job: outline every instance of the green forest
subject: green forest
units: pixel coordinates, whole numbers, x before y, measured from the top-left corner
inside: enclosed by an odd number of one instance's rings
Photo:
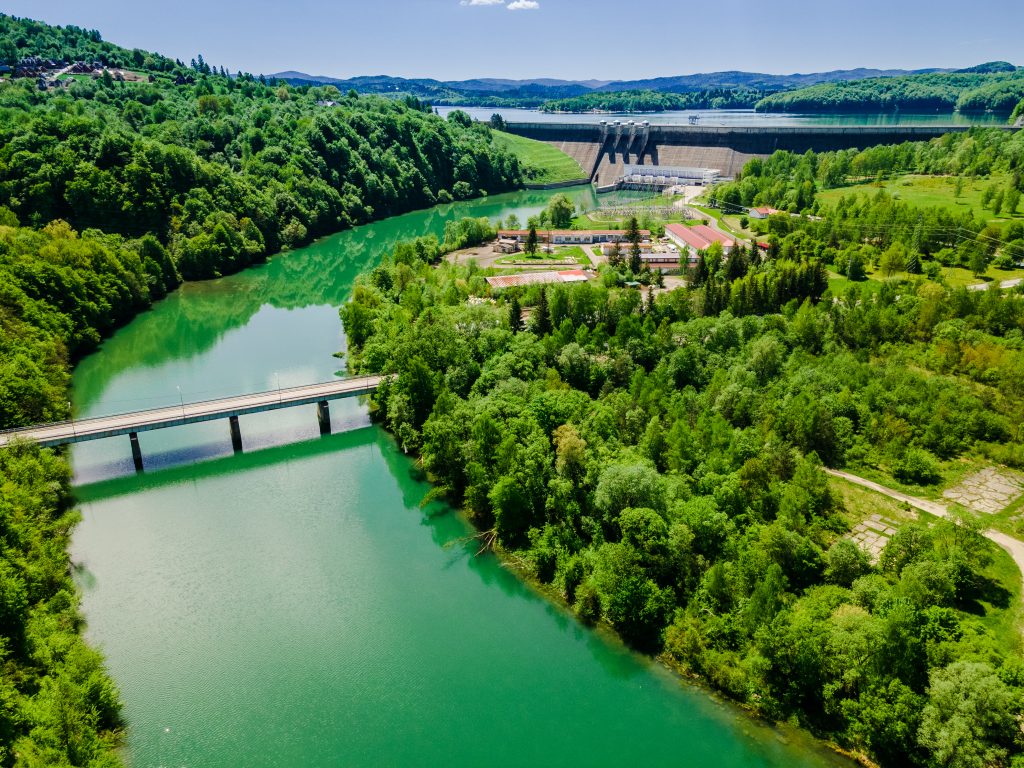
[[[17,45],[19,54],[67,49],[66,60],[81,50],[152,75],[153,82],[121,82],[111,76],[75,78],[67,85],[40,92],[31,77],[3,82],[0,88],[0,196],[22,222],[36,226],[61,218],[80,230],[94,228],[134,237],[152,232],[169,251],[183,278],[210,277],[236,270],[277,251],[350,226],[442,202],[510,189],[522,182],[517,158],[492,144],[487,126],[473,124],[463,112],[442,121],[418,101],[342,95],[333,87],[301,88],[268,84],[250,76],[226,77],[200,60],[192,70],[156,56],[111,53],[88,32],[54,28],[0,16],[0,48]],[[185,71],[192,83],[177,84]]]
[[[954,112],[973,113],[992,112],[1008,116],[1024,97],[1024,71],[1008,65],[993,68],[1002,71],[987,71],[985,66],[962,72],[922,74],[815,84],[805,88],[767,95],[756,103],[755,110],[767,112],[838,112],[861,113],[901,111],[912,112]]]
[[[432,264],[437,255],[405,244],[362,280],[342,312],[353,371],[395,374],[373,399],[373,413],[407,451],[418,455],[439,496],[464,509],[478,529],[481,550],[494,548],[587,622],[608,624],[629,644],[703,680],[767,718],[797,722],[847,750],[886,766],[1018,766],[1024,743],[1018,715],[1024,705],[1024,671],[1018,630],[1019,576],[999,548],[983,537],[978,519],[904,521],[874,562],[848,538],[850,515],[822,468],[843,467],[920,489],[936,484],[947,467],[972,458],[1023,469],[1024,294],[948,288],[924,274],[936,259],[997,259],[1020,232],[988,229],[972,219],[949,219],[943,210],[914,209],[882,195],[808,218],[772,217],[767,255],[741,248],[723,262],[720,250],[706,253],[690,286],[660,293],[627,287],[630,272],[604,266],[600,283],[493,293],[475,265]],[[1019,143],[989,133],[876,152],[962,163],[959,173],[1017,162]],[[767,178],[787,194],[818,178],[818,165],[836,157],[779,155],[749,164],[738,185]],[[913,265],[869,292],[855,283],[838,295],[828,289],[824,271],[860,258]]]
[[[1024,191],[1021,180],[1024,170],[1024,133],[977,128],[963,133],[948,134],[927,142],[916,142],[820,153],[809,151],[801,155],[780,151],[765,159],[756,158],[747,163],[735,180],[717,186],[712,197],[723,204],[748,207],[766,205],[794,213],[816,213],[818,204],[815,195],[821,189],[839,189],[853,183],[912,173],[983,180],[995,174],[1009,174],[1009,183],[992,190],[1000,193],[1000,211],[1010,212],[1018,210],[1015,194]],[[954,211],[923,209],[920,216],[957,216]]]
[[[27,57],[102,63],[102,75],[69,75],[42,91],[34,77],[0,78],[0,429],[68,418],[69,366],[104,337],[187,279],[208,278],[243,268],[275,252],[346,227],[420,207],[510,189],[522,181],[517,158],[492,143],[489,129],[458,113],[443,121],[418,101],[344,95],[333,88],[294,88],[247,75],[232,78],[199,59],[187,65],[155,54],[113,46],[91,31],[0,16],[0,62],[16,63]],[[67,549],[77,517],[70,494],[70,469],[63,454],[25,444],[0,452],[0,766],[117,766],[122,727],[118,691],[103,669],[102,658],[80,638],[82,622]],[[472,227],[452,228],[452,237],[466,241],[482,235]],[[121,69],[143,76],[136,80],[124,78]]]
[[[1020,466],[1024,456],[1014,424],[1022,408],[1024,298],[944,290],[940,286],[890,287],[871,300],[856,293],[816,304],[822,286],[798,279],[798,263],[779,259],[728,283],[724,274],[692,292],[682,289],[647,304],[639,291],[586,287],[535,290],[521,301],[534,309],[527,329],[516,315],[520,298],[467,307],[465,298],[487,293],[482,278],[470,268],[432,268],[407,252],[371,273],[343,312],[358,370],[395,372],[398,378],[376,397],[376,413],[408,451],[416,451],[441,494],[464,506],[480,530],[543,583],[553,585],[583,621],[608,621],[629,644],[665,657],[769,717],[791,718],[887,765],[1004,765],[1023,746],[1016,718],[1024,691],[1024,671],[1016,647],[1002,645],[982,621],[988,602],[1008,609],[1011,597],[986,572],[996,550],[971,526],[906,524],[874,564],[842,535],[846,527],[820,465],[876,465],[926,483],[936,461],[978,450]],[[967,362],[981,345],[999,351],[1006,373],[993,382]],[[762,295],[757,307],[744,303],[751,290]],[[981,717],[969,727],[956,718]]]
[[[630,90],[614,92],[598,92],[572,97],[546,101],[541,107],[541,111],[576,113],[597,111],[608,112],[658,112],[691,109],[736,109],[751,108],[765,96],[765,92],[751,89],[714,89],[702,91],[675,93],[647,90]]]

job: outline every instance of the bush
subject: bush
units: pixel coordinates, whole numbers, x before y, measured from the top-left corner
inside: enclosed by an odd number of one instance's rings
[[[602,612],[602,608],[600,596],[593,584],[585,583],[576,591],[576,612],[577,616],[584,624],[593,625],[600,619]]]
[[[936,484],[941,478],[938,465],[934,457],[926,450],[911,447],[893,469],[894,476],[902,482],[924,485]]]

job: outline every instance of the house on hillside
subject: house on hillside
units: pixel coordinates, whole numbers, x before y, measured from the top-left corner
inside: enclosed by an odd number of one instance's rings
[[[749,209],[749,217],[756,219],[765,219],[774,214],[783,213],[785,212],[766,206],[762,206]]]

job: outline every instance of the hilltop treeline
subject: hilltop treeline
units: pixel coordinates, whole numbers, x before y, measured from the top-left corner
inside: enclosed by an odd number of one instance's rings
[[[934,73],[816,84],[805,88],[768,95],[756,103],[755,110],[767,112],[847,112],[851,113],[903,111],[910,112],[951,112],[955,110],[967,113],[993,112],[1008,115],[1024,96],[1024,70],[1011,68],[1011,71],[981,72]]]
[[[98,31],[84,29],[73,25],[55,26],[29,19],[0,14],[0,63],[14,67],[23,57],[34,56],[49,60],[73,62],[77,61],[92,62],[98,61],[110,67],[125,68],[138,67],[150,71],[171,71],[182,64],[162,55],[137,49],[130,50],[104,41]]]
[[[403,101],[340,95],[333,87],[311,89],[268,84],[250,76],[226,78],[201,61],[187,70],[192,83],[180,82],[181,66],[165,74],[167,59],[157,58],[153,82],[119,82],[108,76],[80,79],[40,94],[31,78],[0,85],[0,198],[24,223],[39,226],[60,217],[79,230],[93,227],[130,236],[153,233],[166,245],[184,278],[201,278],[235,270],[276,251],[346,227],[425,206],[510,189],[522,181],[517,158],[492,143],[487,126],[473,124],[463,112],[443,121],[414,98]],[[0,16],[0,39],[19,43],[19,54],[50,49],[68,36],[93,42],[93,33],[66,30],[29,34],[40,25]],[[108,61],[137,57],[94,42]]]
[[[470,304],[467,297],[491,295],[482,275],[472,267],[430,266],[407,247],[364,278],[341,313],[348,330],[357,316],[359,335],[349,334],[354,369],[397,374],[375,397],[376,414],[408,451],[416,451],[439,493],[465,508],[486,542],[493,541],[539,580],[557,590],[584,622],[607,621],[629,643],[694,673],[770,718],[792,718],[885,765],[1006,765],[1024,747],[1017,717],[1024,698],[1024,670],[1015,641],[990,630],[1018,599],[993,577],[992,559],[1000,554],[972,525],[904,523],[875,563],[844,537],[850,525],[820,466],[867,466],[914,483],[935,483],[941,461],[979,453],[1024,467],[1019,421],[1024,405],[1024,296],[948,289],[929,281],[890,283],[873,295],[854,289],[840,298],[823,292],[821,253],[832,247],[860,247],[859,239],[803,230],[779,238],[766,261],[741,250],[727,261],[707,259],[696,285],[651,298],[635,290],[591,285],[535,287]]]
[[[343,228],[433,204],[509,189],[521,182],[517,158],[492,144],[487,126],[471,123],[462,112],[445,121],[410,104],[379,98],[342,97],[331,89],[301,90],[205,75],[194,85],[127,83],[101,80],[78,82],[56,94],[40,94],[26,80],[0,89],[0,195],[25,224],[41,225],[58,217],[81,229],[93,227],[132,236],[153,233],[168,247],[182,275],[189,279],[209,277],[241,268],[279,250]],[[318,106],[317,102],[333,95],[339,106]]]
[[[658,112],[691,109],[736,109],[752,107],[765,96],[764,91],[745,89],[713,89],[703,91],[675,93],[647,90],[634,90],[591,93],[574,97],[546,101],[541,107],[541,111],[578,113],[596,111],[619,112]]]

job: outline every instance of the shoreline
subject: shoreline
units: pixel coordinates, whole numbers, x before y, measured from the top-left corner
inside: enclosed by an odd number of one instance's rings
[[[864,768],[880,768],[867,755],[847,749],[830,739],[817,735],[803,726],[765,718],[752,708],[713,687],[707,679],[698,674],[684,670],[663,651],[656,655],[649,655],[631,648],[604,618],[591,625],[580,620],[559,589],[552,583],[545,584],[527,569],[521,558],[515,556],[495,542],[492,546],[480,550],[471,557],[493,556],[500,566],[514,575],[531,593],[544,600],[577,626],[595,633],[601,638],[649,665],[653,665],[671,677],[678,685],[691,687],[757,728],[767,730],[786,743],[792,743],[795,738],[801,741],[801,748],[809,748],[833,760],[839,758]],[[485,532],[476,526],[463,506],[458,506],[443,496],[436,499],[449,508],[473,533],[463,539],[474,539]],[[368,400],[371,425],[381,430],[397,445],[396,436],[375,418],[375,405],[372,394]],[[422,467],[419,453],[402,454],[414,461],[424,480],[436,489],[433,479]]]

